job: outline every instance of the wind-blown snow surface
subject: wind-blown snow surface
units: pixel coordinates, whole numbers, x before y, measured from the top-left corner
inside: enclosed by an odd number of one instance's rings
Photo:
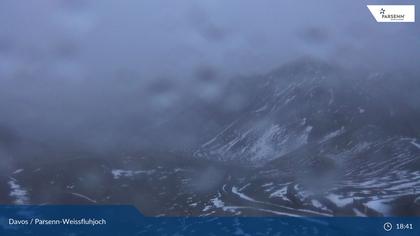
[[[55,163],[23,165],[10,172],[10,176],[0,176],[6,185],[0,185],[2,202],[43,204],[54,203],[119,204],[135,204],[147,215],[234,215],[325,216],[343,215],[364,216],[395,215],[420,215],[420,98],[420,80],[412,76],[354,73],[312,60],[304,60],[286,65],[264,76],[244,78],[249,86],[244,90],[253,97],[245,110],[192,153],[183,153],[180,158],[174,152],[150,153],[138,156],[109,159],[93,158],[78,158]],[[42,189],[49,189],[47,195]]]

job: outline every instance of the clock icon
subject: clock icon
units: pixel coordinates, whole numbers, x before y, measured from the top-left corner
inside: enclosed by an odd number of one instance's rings
[[[392,225],[390,222],[385,222],[387,223],[384,223],[383,227],[385,231],[391,231],[393,226]]]

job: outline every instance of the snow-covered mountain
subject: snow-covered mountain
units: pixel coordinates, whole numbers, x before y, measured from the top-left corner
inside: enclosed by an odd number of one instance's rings
[[[236,80],[226,91],[230,91],[231,95],[242,97],[247,105],[238,110],[233,122],[220,122],[217,116],[208,116],[210,127],[205,127],[205,122],[198,120],[196,124],[206,130],[226,124],[215,136],[203,144],[193,153],[176,153],[172,151],[145,152],[135,156],[122,156],[106,158],[89,154],[83,157],[41,162],[18,163],[10,172],[0,172],[0,201],[4,203],[25,204],[135,204],[146,215],[268,215],[291,216],[371,216],[420,215],[420,86],[420,77],[408,74],[375,74],[343,69],[314,60],[306,59],[288,64],[264,76],[256,76]],[[184,114],[187,123],[192,114]]]
[[[195,157],[240,162],[250,162],[256,165],[262,165],[270,161],[308,146],[321,145],[330,140],[340,137],[348,137],[335,148],[344,150],[350,141],[353,146],[367,145],[363,132],[368,132],[383,138],[411,138],[415,140],[419,138],[420,130],[420,104],[412,100],[420,101],[420,94],[413,88],[420,88],[420,79],[412,78],[401,78],[383,74],[370,74],[345,70],[310,59],[304,59],[284,66],[266,75],[252,79],[253,95],[255,99],[245,112],[213,138],[201,146],[195,153]],[[358,137],[354,136],[355,132],[360,133]]]
[[[287,65],[255,80],[255,92],[257,99],[249,110],[195,152],[195,157],[219,160],[255,166],[258,170],[252,178],[247,178],[242,187],[244,196],[253,196],[254,201],[269,203],[279,201],[281,206],[296,208],[296,204],[305,209],[317,209],[327,214],[386,215],[405,213],[418,214],[420,183],[420,85],[420,78],[406,74],[372,74],[345,70],[313,60],[302,60]],[[396,207],[396,202],[400,202],[401,198],[405,199],[405,206]],[[255,180],[263,181],[256,185]]]

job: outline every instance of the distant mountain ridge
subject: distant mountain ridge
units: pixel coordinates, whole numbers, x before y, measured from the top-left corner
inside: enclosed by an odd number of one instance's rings
[[[412,86],[420,88],[420,79],[412,78],[394,78],[390,75],[380,74],[367,74],[346,70],[312,59],[303,59],[285,65],[278,69],[266,75],[251,79],[252,83],[248,82],[248,86],[253,86],[255,100],[244,114],[239,117],[213,138],[206,142],[194,153],[194,157],[249,163],[260,166],[282,156],[309,145],[320,144],[343,135],[351,136],[353,132],[358,132],[369,127],[377,127],[375,132],[379,132],[381,137],[409,137],[417,140],[420,129],[420,106],[416,108],[406,100],[407,94],[402,95],[403,91],[413,90]],[[363,136],[359,139],[352,139],[354,143],[363,143]],[[412,96],[420,101],[420,95],[413,93]]]

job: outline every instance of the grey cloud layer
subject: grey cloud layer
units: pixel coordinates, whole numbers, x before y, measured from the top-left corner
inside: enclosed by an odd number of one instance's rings
[[[175,134],[182,132],[176,127],[164,127],[170,120],[184,118],[183,112],[197,112],[196,117],[207,116],[200,111],[189,110],[194,100],[207,104],[218,103],[218,97],[229,79],[241,75],[264,73],[286,62],[305,56],[310,56],[347,67],[361,68],[373,71],[394,70],[415,70],[419,68],[420,42],[420,28],[418,24],[377,24],[366,8],[366,1],[217,1],[210,0],[192,1],[30,1],[21,2],[6,0],[0,2],[0,125],[25,140],[52,145],[58,149],[80,147],[102,152],[117,147],[131,149],[141,143],[149,144],[144,129],[152,132],[157,140],[172,142],[170,146],[195,145],[197,141],[197,131],[186,132],[185,136]],[[0,130],[5,138],[12,141],[10,132]],[[242,98],[232,98],[231,110]],[[166,130],[152,128],[163,126]]]

